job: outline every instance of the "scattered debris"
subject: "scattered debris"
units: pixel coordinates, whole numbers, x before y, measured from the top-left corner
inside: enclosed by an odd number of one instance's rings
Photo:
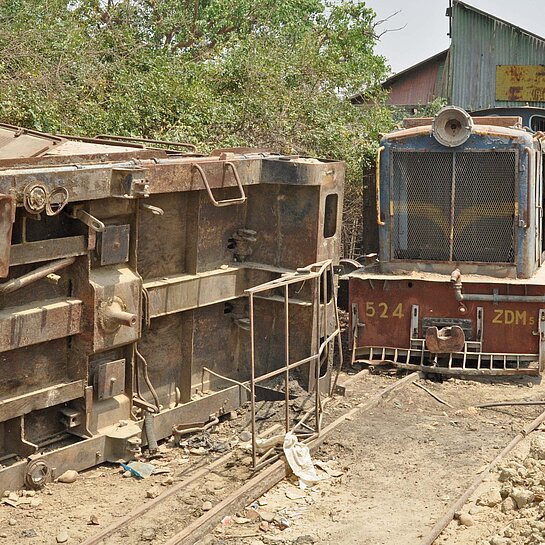
[[[121,467],[127,472],[131,475],[139,479],[144,479],[150,477],[154,472],[155,468],[156,467],[152,464],[136,461],[128,464],[120,463]]]
[[[296,435],[291,433],[287,433],[284,439],[283,450],[289,465],[293,472],[299,479],[299,486],[303,489],[316,483],[322,480],[317,474],[313,464],[308,446],[300,443]]]

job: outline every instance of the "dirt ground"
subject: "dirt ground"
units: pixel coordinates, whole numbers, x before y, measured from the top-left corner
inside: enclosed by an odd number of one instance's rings
[[[204,542],[208,545],[240,544],[255,545],[278,543],[311,544],[417,544],[484,466],[491,461],[521,428],[541,412],[541,407],[505,408],[492,410],[472,408],[478,404],[491,401],[545,399],[545,386],[526,378],[492,382],[451,379],[441,382],[420,381],[423,385],[449,403],[452,408],[440,403],[420,388],[410,385],[392,393],[370,411],[360,411],[334,431],[313,455],[322,475],[329,478],[302,492],[295,481],[286,480],[272,489],[249,510],[226,518]],[[234,454],[229,464],[220,472],[212,473],[130,526],[102,541],[103,545],[160,545],[250,477],[247,451],[240,448],[241,431],[247,427],[247,416],[242,410],[240,417],[220,424],[209,437],[208,451],[193,443],[180,447],[164,442],[158,457],[152,460],[159,473],[141,481],[125,476],[115,465],[104,465],[82,473],[73,484],[54,483],[33,495],[12,494],[13,502],[0,504],[0,543],[19,544],[79,543],[144,502],[184,478],[189,469],[202,466],[232,450]],[[497,507],[473,510],[474,525],[467,527],[455,521],[437,543],[461,545],[490,542],[505,525],[505,514]],[[398,377],[364,374],[358,381],[351,384],[345,398],[339,398],[327,406],[326,423],[393,383]],[[282,420],[282,410],[267,411],[269,422]],[[517,541],[499,542],[491,545],[507,545]],[[469,513],[476,500],[463,509]]]
[[[336,430],[313,458],[328,463],[343,473],[298,494],[297,482],[284,481],[263,497],[257,510],[285,518],[290,526],[280,531],[274,522],[268,531],[256,530],[257,524],[221,525],[216,529],[216,538],[207,542],[258,545],[271,543],[368,544],[418,544],[436,522],[476,476],[518,432],[522,427],[541,412],[540,407],[511,408],[496,410],[473,409],[474,405],[494,401],[534,399],[543,399],[545,387],[528,379],[512,380],[508,382],[480,382],[451,379],[441,383],[424,381],[425,386],[452,405],[452,409],[436,401],[426,392],[412,385],[392,394],[371,411],[362,412]],[[440,539],[437,543],[463,545],[487,543],[496,533],[490,526],[467,528],[454,521],[455,530]],[[390,379],[370,375],[366,380],[382,388]],[[356,385],[352,389],[353,397],[359,398]]]

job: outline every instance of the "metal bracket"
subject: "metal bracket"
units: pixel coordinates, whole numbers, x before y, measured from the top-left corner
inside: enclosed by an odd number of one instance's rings
[[[240,197],[220,201],[216,200],[212,193],[211,188],[206,175],[204,171],[200,165],[196,164],[193,165],[194,169],[198,171],[202,179],[211,202],[216,207],[221,207],[233,205],[242,204],[247,200],[239,175],[234,164],[226,160],[223,164],[224,172],[226,167],[231,167],[238,188],[240,193]]]
[[[477,307],[476,330],[476,337],[477,341],[482,343],[483,342],[484,330],[484,308],[482,307]]]
[[[545,309],[540,309],[539,312],[539,369],[541,373],[545,368]]]
[[[71,207],[67,212],[68,216],[74,219],[77,219],[86,225],[91,229],[96,232],[104,232],[106,227],[104,223],[81,208],[79,207]]]
[[[413,339],[417,339],[418,337],[419,325],[419,306],[417,305],[412,305],[411,312],[411,340]]]

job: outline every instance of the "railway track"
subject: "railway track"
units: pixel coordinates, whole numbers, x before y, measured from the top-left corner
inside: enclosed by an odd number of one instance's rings
[[[142,543],[142,536],[152,536],[153,542],[167,545],[188,545],[196,543],[214,529],[224,516],[237,512],[257,499],[290,473],[289,465],[282,458],[254,474],[248,465],[242,465],[240,451],[233,450],[189,472],[180,480],[154,499],[139,506],[98,532],[84,540],[80,545],[105,545]],[[413,382],[420,377],[420,373],[412,373],[391,384],[367,400],[353,407],[325,426],[319,436],[309,443],[310,451],[315,451],[332,431],[353,415],[371,408],[391,392]],[[203,512],[200,498],[210,497],[215,505],[208,511]],[[273,425],[262,433],[262,437],[269,436],[282,426]],[[345,386],[361,377],[359,373],[346,381]]]

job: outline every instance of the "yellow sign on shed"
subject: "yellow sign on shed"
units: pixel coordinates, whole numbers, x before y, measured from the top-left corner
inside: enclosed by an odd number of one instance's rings
[[[540,102],[545,102],[545,65],[498,65],[496,68],[496,100],[501,101]]]

